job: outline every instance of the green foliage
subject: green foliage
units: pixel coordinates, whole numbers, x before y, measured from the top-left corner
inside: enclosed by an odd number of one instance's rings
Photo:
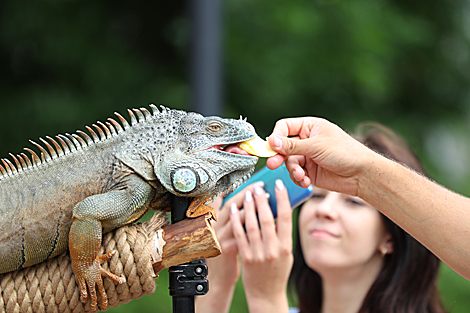
[[[434,179],[466,195],[470,195],[468,129],[470,57],[468,24],[469,8],[468,1],[461,0],[399,1],[364,1],[317,0],[268,1],[226,0],[225,5],[225,116],[246,116],[256,127],[260,136],[268,136],[278,118],[311,115],[324,117],[351,131],[360,120],[376,120],[396,130],[408,140],[422,159]],[[162,103],[172,108],[188,109],[187,63],[189,26],[185,1],[157,2],[71,1],[49,0],[40,1],[7,0],[0,2],[0,155],[6,156],[8,152],[19,153],[24,146],[32,147],[26,140],[82,129],[98,120],[105,121],[115,110],[124,115],[126,108]],[[440,286],[446,306],[454,312],[470,312],[468,294],[470,284],[444,266]],[[109,311],[171,312],[171,302],[167,289],[166,271],[159,279],[156,293]],[[238,286],[231,312],[246,312],[243,290]]]

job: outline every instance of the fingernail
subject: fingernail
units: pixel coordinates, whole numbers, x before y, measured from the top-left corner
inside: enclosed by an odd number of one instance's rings
[[[238,209],[235,203],[231,203],[230,207],[231,213],[232,214],[236,214],[238,213]]]
[[[256,186],[254,189],[255,194],[257,195],[261,195],[263,193],[263,189],[259,186]]]
[[[296,180],[297,180],[295,177],[296,171],[295,169],[292,173],[293,178]]]
[[[284,182],[283,184],[282,180],[278,179],[275,182],[275,184],[278,189],[278,190],[283,191],[285,187],[284,186]]]
[[[245,194],[245,201],[247,202],[251,202],[253,198],[252,199],[252,195],[251,191],[246,191]]]
[[[258,181],[253,183],[253,187],[264,187],[265,184],[264,181]]]
[[[281,138],[279,136],[275,135],[273,135],[274,147],[275,148],[279,149],[282,148],[282,143],[283,143]]]
[[[304,180],[300,181],[299,183],[302,187],[306,187],[305,186]]]
[[[271,198],[270,197],[270,194],[268,193],[265,194],[267,199]]]

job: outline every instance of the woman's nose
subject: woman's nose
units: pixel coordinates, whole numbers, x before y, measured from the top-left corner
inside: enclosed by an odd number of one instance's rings
[[[320,218],[324,218],[328,219],[335,220],[338,218],[338,213],[337,209],[338,201],[335,196],[336,195],[328,195],[319,203],[316,212],[317,217]]]

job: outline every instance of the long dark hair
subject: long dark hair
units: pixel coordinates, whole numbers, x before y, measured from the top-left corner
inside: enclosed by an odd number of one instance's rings
[[[382,269],[367,294],[358,313],[370,313],[374,312],[389,313],[444,313],[437,287],[437,279],[440,261],[433,254],[407,233],[381,213],[381,215],[385,226],[392,238],[394,248],[393,253],[385,255]],[[405,142],[397,135],[389,129],[379,124],[370,122],[359,125],[355,137],[367,147],[424,175],[423,169],[417,158]],[[321,277],[306,264],[301,248],[298,227],[295,232],[294,263],[289,284],[290,290],[296,293],[301,313],[320,313],[322,305],[322,284]]]

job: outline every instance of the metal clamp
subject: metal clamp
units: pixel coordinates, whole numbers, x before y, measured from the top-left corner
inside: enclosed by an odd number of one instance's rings
[[[208,269],[207,265],[202,262],[196,263],[189,263],[176,266],[170,267],[169,271],[170,275],[169,288],[171,296],[183,296],[200,295],[204,295],[208,292],[209,288],[207,277]]]

